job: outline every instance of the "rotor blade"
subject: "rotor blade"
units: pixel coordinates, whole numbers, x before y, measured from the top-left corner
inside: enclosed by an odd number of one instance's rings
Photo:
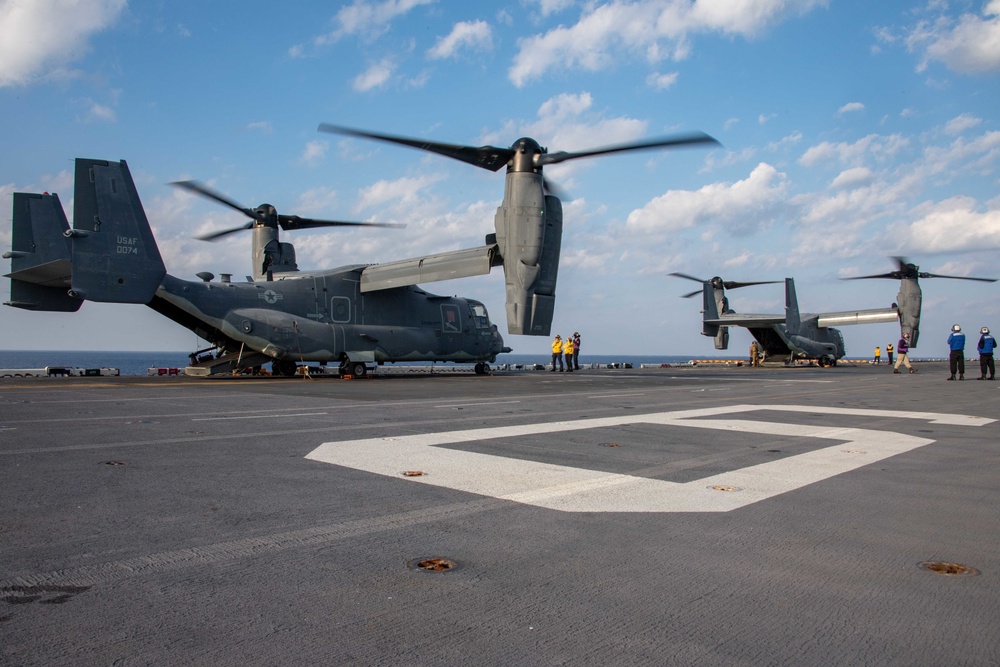
[[[784,281],[766,281],[746,282],[728,281],[724,281],[723,285],[725,289],[734,289],[742,287],[766,284],[772,284]]]
[[[619,152],[683,146],[707,143],[721,145],[716,139],[704,133],[695,132],[656,139],[609,146],[585,151],[571,153],[567,152],[558,152],[539,155],[537,161],[538,166],[558,163],[573,159]]]
[[[406,224],[395,223],[357,222],[342,221],[320,220],[300,217],[296,215],[279,215],[278,218],[281,228],[287,231],[291,230],[341,226],[357,226],[372,227],[395,228],[405,228]]]
[[[225,196],[195,181],[178,181],[170,184],[176,186],[206,197],[242,213],[247,216],[259,221],[263,222],[265,217],[254,209],[245,208],[240,206],[236,203]]]
[[[703,290],[696,290],[689,293],[680,296],[683,298],[690,298],[703,293]]]
[[[542,180],[543,188],[546,193],[554,196],[562,200],[567,198],[565,191],[561,187],[557,186],[550,180],[544,177]]]
[[[255,223],[251,222],[248,222],[241,226],[207,234],[195,237],[199,240],[208,241],[214,241],[230,234],[246,230],[252,229]]]
[[[986,282],[997,282],[997,279],[981,278],[977,277],[955,276],[936,274],[921,272],[918,274],[920,278],[942,278],[968,280]]]
[[[891,272],[883,274],[870,275],[866,276],[849,277],[841,278],[843,280],[873,279],[900,279],[900,272]]]
[[[674,272],[669,274],[669,275],[690,280],[701,283],[709,282],[708,281],[692,276],[688,274],[678,272]]]
[[[513,150],[509,148],[501,148],[489,146],[475,147],[427,141],[422,139],[414,139],[393,135],[375,133],[323,123],[318,126],[319,131],[384,141],[435,153],[495,172],[507,164],[514,154]]]

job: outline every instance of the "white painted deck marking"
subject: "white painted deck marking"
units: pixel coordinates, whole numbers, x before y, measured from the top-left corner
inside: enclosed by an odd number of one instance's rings
[[[736,405],[668,412],[400,436],[325,443],[305,456],[309,459],[398,478],[403,482],[429,484],[563,511],[636,512],[725,512],[763,500],[934,442],[929,439],[888,431],[762,421],[694,419],[698,418],[758,411],[798,412],[926,420],[939,425],[980,426],[996,420],[951,414],[789,405]],[[439,445],[591,429],[638,423],[836,440],[837,445],[685,483],[679,483],[444,448]],[[425,470],[426,476],[402,478],[403,470]],[[725,492],[714,490],[713,486],[737,487],[737,491]]]
[[[247,415],[224,417],[195,418],[190,421],[208,421],[231,420],[262,419],[275,419],[291,417],[314,416],[318,416],[327,415],[327,412],[315,412],[311,413],[276,414],[258,415]]]

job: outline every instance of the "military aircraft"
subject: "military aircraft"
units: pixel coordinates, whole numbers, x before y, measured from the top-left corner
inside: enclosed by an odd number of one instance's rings
[[[561,203],[554,186],[542,176],[543,166],[580,158],[639,150],[713,144],[719,144],[714,138],[698,132],[574,152],[550,152],[533,139],[522,136],[508,148],[488,146],[477,147],[434,142],[348,128],[324,123],[319,126],[320,131],[393,143],[435,153],[495,172],[506,165],[506,179],[503,199],[495,214],[495,233],[487,234],[484,246],[453,252],[441,262],[450,268],[448,278],[488,274],[493,266],[502,265],[505,277],[507,325],[510,334],[549,336],[554,311],[555,295],[563,223]],[[394,285],[428,282],[413,259],[402,262],[385,264],[367,271],[362,277],[361,292],[381,288],[383,280],[391,280]]]
[[[210,272],[199,273],[199,281],[182,280],[167,273],[126,162],[78,159],[75,166],[74,222],[71,230],[57,194],[14,193],[12,250],[2,256],[11,259],[11,299],[4,304],[29,310],[76,312],[84,301],[144,304],[209,341],[217,352],[191,368],[193,374],[221,373],[271,363],[274,375],[294,375],[298,362],[338,363],[342,374],[364,376],[369,364],[402,361],[474,362],[476,373],[485,375],[498,354],[509,351],[482,303],[472,299],[433,295],[413,285],[396,285],[382,272],[379,286],[362,289],[378,266],[352,265],[321,271],[298,271],[292,245],[278,241],[278,230],[356,224],[281,216],[268,204],[255,209],[240,207],[222,196],[190,181],[181,186],[235,208],[252,219],[245,225],[208,236],[219,237],[245,228],[254,230],[254,276],[239,284],[224,273],[218,283]],[[438,257],[419,258],[424,273],[435,280],[443,269]]]
[[[904,314],[894,303],[891,308],[813,314],[800,312],[793,278],[785,278],[785,314],[738,314],[730,309],[724,289],[764,283],[740,283],[723,281],[719,276],[705,281],[680,272],[671,275],[703,283],[703,289],[682,296],[686,298],[703,293],[703,335],[714,337],[716,349],[728,349],[728,326],[744,326],[760,345],[766,359],[779,359],[789,364],[798,359],[815,359],[821,367],[834,366],[846,353],[843,335],[835,326],[899,321]],[[919,311],[915,323],[919,325]]]
[[[922,291],[918,282],[918,278],[941,278],[987,282],[996,282],[998,279],[945,275],[919,271],[919,266],[909,262],[903,257],[896,256],[891,258],[899,266],[896,270],[881,274],[844,278],[846,280],[875,279],[895,279],[900,280],[900,287],[897,297],[897,303],[900,311],[901,331],[910,333],[910,348],[916,348],[919,335],[919,323],[922,301]]]

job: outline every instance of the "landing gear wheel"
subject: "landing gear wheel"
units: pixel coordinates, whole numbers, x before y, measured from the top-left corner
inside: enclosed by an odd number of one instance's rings
[[[823,368],[827,368],[832,367],[836,365],[836,360],[832,356],[828,355],[824,355],[819,358],[818,362],[819,366]]]
[[[348,360],[339,365],[339,371],[341,376],[348,375],[358,378],[365,377],[368,371],[367,366],[362,362],[352,362]]]
[[[480,362],[475,365],[474,370],[477,375],[488,375],[491,370],[489,364],[484,362]]]
[[[297,365],[294,361],[285,359],[287,360],[276,360],[272,362],[272,373],[275,375],[285,377],[290,377],[294,376],[297,370]]]

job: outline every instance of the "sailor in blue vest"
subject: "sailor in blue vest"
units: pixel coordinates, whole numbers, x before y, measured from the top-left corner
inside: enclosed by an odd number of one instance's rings
[[[996,342],[994,338],[990,333],[989,327],[981,327],[981,337],[978,344],[978,350],[980,357],[981,376],[978,380],[995,380],[995,365],[993,352],[996,347]],[[987,371],[989,371],[989,376],[987,379]]]
[[[950,348],[949,365],[950,363],[950,375],[947,379],[952,381],[956,379],[956,368],[959,375],[958,380],[964,380],[965,362],[964,364],[965,335],[962,331],[960,325],[956,324],[952,326],[952,331],[948,339],[948,344]]]

